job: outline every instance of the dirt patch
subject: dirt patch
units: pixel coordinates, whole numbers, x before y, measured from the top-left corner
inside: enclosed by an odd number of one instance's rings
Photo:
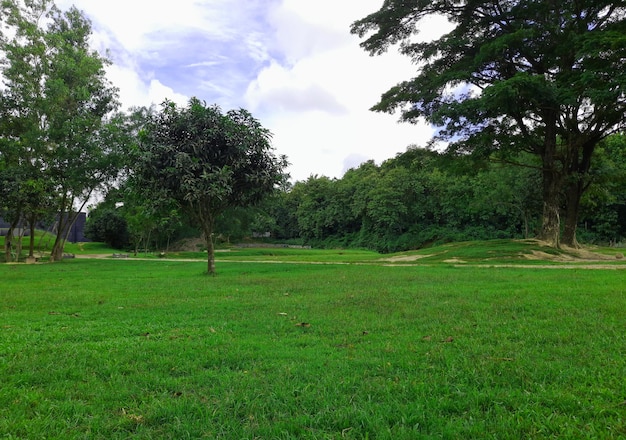
[[[112,254],[108,253],[109,254],[78,254],[74,257],[81,259],[97,259],[112,258]]]
[[[199,237],[189,238],[180,240],[170,246],[169,251],[172,252],[196,252],[201,251],[206,249],[206,243],[204,239]]]
[[[407,262],[416,261],[423,258],[431,257],[435,254],[431,254],[429,255],[402,255],[386,258],[379,259],[378,261],[393,262]]]
[[[610,261],[615,261],[618,257],[596,253],[590,250],[569,248],[561,248],[567,253],[551,254],[546,252],[534,250],[529,254],[524,254],[524,257],[529,260],[557,261],[560,262],[587,262]]]

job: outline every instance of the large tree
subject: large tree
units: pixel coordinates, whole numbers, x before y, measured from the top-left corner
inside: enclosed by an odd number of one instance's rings
[[[284,178],[283,171],[287,164],[285,156],[275,156],[270,141],[270,133],[246,110],[232,110],[223,115],[218,106],[209,106],[193,97],[184,108],[179,107],[171,102],[165,102],[160,112],[153,115],[141,134],[135,176],[146,191],[159,199],[172,198],[202,230],[205,238],[208,254],[208,273],[215,274],[213,235],[215,222],[218,216],[228,208],[249,206],[258,202],[276,188]]]
[[[57,218],[57,234],[51,256],[52,260],[61,259],[67,233],[78,211],[98,186],[116,177],[120,166],[119,118],[108,118],[117,107],[116,90],[106,78],[104,68],[108,61],[90,48],[91,24],[76,7],[62,13],[51,0],[10,1],[3,0],[0,4],[0,77],[3,85],[0,95],[0,110],[4,123],[0,125],[0,157],[8,168],[13,168],[46,181],[46,185],[31,185],[31,190],[35,188],[52,188],[57,202],[53,208]],[[17,205],[13,211],[19,215],[23,210]]]
[[[412,58],[418,69],[416,76],[395,86],[384,94],[373,110],[388,112],[400,110],[404,121],[413,122],[423,119],[441,128],[437,139],[450,142],[449,148],[453,150],[504,154],[514,151],[527,151],[541,158],[543,197],[543,210],[540,237],[556,246],[560,243],[561,208],[566,204],[567,228],[563,243],[576,245],[575,227],[580,198],[587,186],[587,178],[594,150],[601,140],[622,128],[626,120],[626,2],[599,0],[494,0],[481,2],[465,0],[385,0],[380,10],[354,23],[351,31],[367,38],[360,45],[372,54],[380,54],[397,42],[402,53]],[[431,41],[418,41],[416,35],[432,16],[443,16],[452,24],[452,30]]]

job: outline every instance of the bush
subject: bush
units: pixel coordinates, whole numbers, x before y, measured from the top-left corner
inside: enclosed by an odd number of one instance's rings
[[[85,228],[85,236],[92,240],[99,242],[103,242],[116,249],[123,249],[129,245],[129,234],[126,219],[114,210],[108,209],[103,210],[96,210],[89,218]]]

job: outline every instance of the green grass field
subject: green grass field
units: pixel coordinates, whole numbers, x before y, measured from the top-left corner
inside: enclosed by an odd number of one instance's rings
[[[245,250],[219,253],[216,277],[205,276],[205,262],[77,259],[54,264],[0,265],[0,439],[199,439],[370,439],[471,438],[518,439],[522,438],[597,439],[626,438],[626,276],[624,270],[591,270],[579,267],[494,267],[492,262],[516,261],[520,257],[505,245],[493,243],[482,250],[464,243],[464,260],[483,262],[465,267],[432,259],[429,264],[398,264],[403,260],[361,251]],[[268,258],[287,263],[268,265]]]

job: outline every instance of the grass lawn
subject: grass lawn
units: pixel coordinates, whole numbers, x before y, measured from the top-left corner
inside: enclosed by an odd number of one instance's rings
[[[460,267],[441,263],[424,266],[285,264],[220,262],[216,278],[204,275],[205,262],[76,259],[54,264],[0,266],[0,439],[115,439],[202,438],[241,439],[411,439],[626,438],[626,287],[623,270],[589,270],[578,268]]]

